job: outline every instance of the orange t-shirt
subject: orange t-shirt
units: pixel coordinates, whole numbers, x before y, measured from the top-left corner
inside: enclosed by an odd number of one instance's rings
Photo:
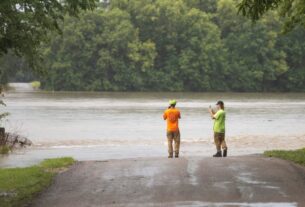
[[[178,122],[179,121],[177,120],[181,118],[180,111],[178,109],[174,108],[170,108],[166,110],[163,115],[164,120],[167,120],[167,131],[172,131],[174,132],[179,130]]]

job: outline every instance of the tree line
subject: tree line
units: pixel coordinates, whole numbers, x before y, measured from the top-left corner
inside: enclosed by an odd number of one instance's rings
[[[305,27],[297,26],[285,34],[281,34],[281,28],[285,22],[278,11],[269,11],[254,23],[250,20],[238,14],[237,1],[233,0],[145,0],[112,0],[106,1],[93,11],[81,12],[77,18],[66,15],[65,20],[60,26],[62,34],[48,33],[51,41],[40,46],[39,53],[43,58],[42,70],[48,73],[43,76],[35,76],[41,80],[43,88],[48,90],[91,91],[260,91],[305,91]],[[1,81],[18,80],[33,78],[33,74],[26,73],[28,65],[21,59],[8,54],[0,59],[0,63],[2,71]],[[18,62],[21,67],[14,67]]]

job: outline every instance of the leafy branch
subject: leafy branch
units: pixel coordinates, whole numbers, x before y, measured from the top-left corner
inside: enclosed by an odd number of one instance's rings
[[[287,33],[298,26],[305,26],[305,19],[304,21],[305,13],[305,5],[303,0],[242,0],[237,6],[239,13],[255,21],[256,21],[262,18],[264,14],[271,10],[276,10],[279,14],[284,20],[283,31]]]

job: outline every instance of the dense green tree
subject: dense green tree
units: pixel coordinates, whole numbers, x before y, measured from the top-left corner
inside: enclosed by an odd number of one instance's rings
[[[50,71],[45,82],[45,87],[56,90],[134,90],[141,87],[146,81],[147,75],[153,67],[155,54],[155,45],[149,41],[141,42],[138,38],[138,30],[134,28],[130,21],[130,17],[128,13],[117,8],[109,11],[103,10],[84,14],[80,20],[72,17],[67,17],[66,23],[63,29],[63,35],[56,38],[52,41],[50,48],[46,48],[46,66]]]
[[[63,35],[59,35],[54,32],[48,34],[52,41],[39,46],[39,52],[44,59],[42,70],[48,71],[48,75],[41,78],[43,88],[51,90],[128,91],[305,91],[305,86],[305,44],[305,28],[300,26],[285,35],[281,34],[282,25],[287,23],[288,16],[283,17],[278,11],[267,11],[273,8],[267,8],[264,16],[259,16],[255,23],[242,15],[238,15],[238,0],[131,0],[112,0],[104,2],[94,11],[81,12],[78,19],[70,15],[64,16],[65,20],[60,26]],[[0,59],[0,68],[5,68],[5,72],[0,78],[7,80],[16,73],[25,81],[25,76],[20,71],[22,59],[18,61],[12,57]],[[257,1],[253,0],[247,2],[254,3]],[[295,7],[300,3],[296,0]],[[17,71],[12,74],[8,71]],[[11,77],[10,80],[19,78]]]
[[[261,91],[272,90],[277,87],[274,83],[280,75],[286,72],[288,68],[285,60],[286,56],[285,52],[279,48],[274,47],[277,42],[279,25],[278,20],[272,17],[272,15],[258,22],[254,25],[247,21],[242,17],[236,15],[237,9],[235,8],[233,0],[220,0],[218,3],[218,20],[222,33],[224,43],[229,52],[228,55],[229,73],[227,81],[229,84],[231,89],[238,91]]]
[[[199,91],[224,88],[225,83],[212,81],[212,75],[224,69],[223,65],[224,61],[223,57],[224,53],[220,37],[220,32],[216,25],[211,22],[210,17],[202,10],[204,9],[203,2],[197,1],[190,2],[181,0],[179,1],[163,0],[151,1],[141,1],[137,0],[131,2],[118,0],[113,2],[113,7],[118,7],[129,12],[134,25],[139,29],[139,34],[142,41],[152,40],[156,44],[157,56],[155,60],[155,69],[154,74],[148,83],[147,88],[154,90],[188,90]],[[203,8],[194,8],[199,5]]]
[[[60,31],[59,25],[65,14],[76,15],[78,14],[80,10],[86,10],[95,8],[96,0],[60,0],[62,1],[54,0],[4,0],[0,2],[0,56],[9,52],[12,51],[16,54],[26,57],[31,66],[35,66],[34,62],[35,62],[39,59],[37,50],[42,42],[46,41],[47,33],[50,31]]]
[[[24,58],[19,57],[15,55],[10,52],[10,53],[7,54],[0,57],[0,72],[1,70],[0,77],[0,81],[1,83],[14,82],[28,82],[33,80],[34,78],[32,71],[27,62]]]
[[[207,13],[211,13],[215,14],[217,11],[217,0],[184,0],[187,5],[192,8],[196,8]]]
[[[298,27],[291,32],[285,35],[280,36],[278,39],[277,46],[279,50],[284,50],[286,54],[286,61],[289,67],[288,71],[277,78],[277,84],[280,90],[285,91],[304,91],[305,89],[305,36],[305,32],[304,28]]]
[[[220,30],[215,24],[211,22],[207,14],[197,9],[191,9],[184,19],[184,26],[189,25],[187,30],[182,33],[184,45],[178,58],[179,66],[180,70],[179,79],[183,81],[183,89],[191,91],[227,90],[227,83],[223,81],[227,74],[226,51],[220,37]]]

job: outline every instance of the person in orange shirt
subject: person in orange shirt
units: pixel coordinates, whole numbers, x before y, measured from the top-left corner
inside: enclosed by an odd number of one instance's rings
[[[173,158],[173,140],[175,143],[175,157],[177,158],[179,157],[180,139],[180,133],[178,124],[178,120],[181,118],[180,111],[176,108],[175,107],[177,102],[175,101],[177,100],[173,100],[169,101],[170,106],[169,107],[164,113],[163,116],[164,120],[167,120],[167,133],[168,147],[168,151],[169,155],[168,158]]]

